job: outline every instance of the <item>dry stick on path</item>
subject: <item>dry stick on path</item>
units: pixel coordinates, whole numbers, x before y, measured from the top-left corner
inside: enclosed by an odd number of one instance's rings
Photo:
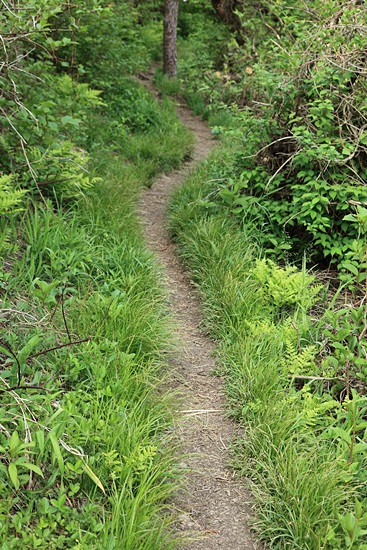
[[[236,432],[236,424],[226,417],[223,384],[221,380],[211,375],[215,363],[213,356],[214,343],[200,331],[201,314],[198,299],[190,281],[175,253],[175,247],[170,240],[166,228],[166,208],[167,200],[173,188],[182,183],[192,169],[209,154],[213,147],[212,135],[207,126],[186,108],[178,107],[178,114],[181,120],[196,136],[196,145],[192,160],[180,170],[159,177],[151,188],[144,191],[139,206],[146,242],[164,268],[170,299],[170,306],[179,343],[179,350],[169,359],[175,368],[176,383],[183,397],[182,415],[176,427],[184,458],[182,466],[187,472],[186,490],[177,495],[173,501],[178,513],[177,529],[193,540],[185,546],[185,550],[210,550],[220,548],[228,550],[254,550],[262,547],[256,542],[248,526],[248,521],[253,514],[249,502],[251,498],[228,465],[230,459],[228,448]],[[144,78],[144,84],[151,88],[150,81]]]

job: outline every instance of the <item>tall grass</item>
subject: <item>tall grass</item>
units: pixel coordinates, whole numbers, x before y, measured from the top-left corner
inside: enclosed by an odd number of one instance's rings
[[[173,107],[166,101],[160,106],[153,100],[158,124],[143,130],[136,130],[111,144],[111,120],[107,113],[95,115],[90,135],[94,145],[89,168],[99,180],[93,191],[79,201],[61,205],[29,203],[29,209],[6,223],[14,244],[2,248],[6,275],[2,288],[3,307],[10,312],[5,319],[1,353],[9,372],[2,380],[2,385],[16,385],[16,363],[8,348],[16,355],[34,343],[21,367],[21,386],[34,385],[35,389],[10,391],[2,395],[0,442],[9,457],[5,465],[17,460],[19,488],[13,471],[0,468],[0,539],[4,548],[85,548],[127,550],[173,548],[175,541],[168,528],[172,518],[166,503],[178,478],[173,459],[173,442],[169,434],[172,417],[171,397],[161,388],[165,377],[165,354],[171,345],[165,294],[161,287],[159,271],[143,242],[135,210],[139,194],[157,173],[176,167],[191,151],[192,137],[177,121]],[[26,448],[9,447],[9,438],[15,429]],[[25,449],[33,472],[33,481],[23,465]]]
[[[324,548],[358,548],[346,543],[344,537],[333,543],[331,534],[340,531],[339,516],[354,507],[355,486],[349,482],[341,454],[327,435],[327,427],[336,423],[336,415],[327,407],[339,407],[329,399],[306,385],[298,391],[283,364],[287,339],[296,337],[292,324],[298,326],[307,314],[298,307],[279,308],[265,298],[253,272],[257,259],[262,257],[262,252],[257,243],[256,235],[251,228],[240,228],[233,223],[224,210],[211,208],[208,212],[207,181],[213,177],[212,167],[218,163],[218,158],[224,150],[202,165],[174,195],[170,208],[170,227],[173,238],[178,242],[179,250],[200,290],[206,314],[206,324],[217,341],[221,365],[218,370],[226,376],[226,385],[231,413],[243,424],[245,431],[244,439],[235,446],[234,465],[253,483],[252,487],[258,502],[256,525],[261,537],[273,548],[284,548],[318,550]],[[305,329],[304,340],[308,337]]]

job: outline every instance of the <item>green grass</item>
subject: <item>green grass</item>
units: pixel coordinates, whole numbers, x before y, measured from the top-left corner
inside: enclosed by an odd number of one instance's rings
[[[184,186],[175,192],[170,209],[170,226],[172,235],[179,245],[179,251],[201,292],[207,327],[217,341],[220,360],[219,371],[226,376],[226,385],[231,413],[245,428],[245,438],[235,446],[234,465],[252,482],[258,505],[255,523],[260,536],[273,548],[325,549],[360,548],[361,534],[350,543],[344,518],[348,512],[354,517],[353,524],[363,526],[365,520],[355,520],[354,496],[364,499],[361,479],[352,475],[348,465],[348,445],[340,447],[340,439],[332,431],[337,425],[348,431],[347,410],[319,385],[310,383],[298,388],[290,374],[305,359],[307,346],[314,344],[314,322],[301,305],[308,298],[309,290],[305,287],[293,305],[279,302],[266,295],[265,288],[272,289],[277,297],[275,287],[262,287],[253,270],[262,254],[253,228],[239,228],[228,216],[224,208],[207,208],[207,181],[215,177],[219,159],[225,159],[227,152],[222,148],[193,174]],[[284,271],[279,272],[283,274],[282,291],[291,284]],[[290,346],[294,351],[294,360],[287,359]],[[274,273],[270,277],[270,285],[275,285]]]
[[[187,104],[192,110],[195,115],[200,116],[205,120],[207,120],[210,114],[210,110],[203,97],[201,93],[197,92],[189,92],[185,97]]]
[[[167,96],[173,96],[178,95],[181,89],[181,83],[179,77],[169,77],[163,73],[162,69],[159,68],[155,73],[154,78],[154,84],[164,97]]]
[[[1,288],[3,309],[10,311],[2,320],[4,328],[0,352],[6,366],[1,374],[1,389],[18,385],[18,361],[21,372],[20,385],[36,387],[3,392],[0,414],[0,489],[0,548],[85,548],[127,550],[172,548],[176,543],[168,528],[173,518],[166,501],[179,480],[173,458],[174,444],[170,435],[172,416],[171,396],[161,389],[166,370],[165,355],[171,345],[165,295],[159,282],[160,272],[144,245],[135,211],[139,192],[159,173],[176,167],[191,153],[192,137],[178,122],[171,104],[167,100],[161,105],[148,97],[142,105],[155,113],[155,123],[147,128],[128,131],[116,126],[114,116],[105,112],[91,116],[91,173],[100,179],[94,189],[78,201],[61,205],[29,203],[27,210],[1,222],[9,237],[2,249],[4,263]],[[54,346],[59,349],[31,357]]]

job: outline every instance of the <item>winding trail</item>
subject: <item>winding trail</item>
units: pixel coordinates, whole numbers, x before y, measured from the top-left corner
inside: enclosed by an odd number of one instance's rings
[[[192,159],[179,170],[159,177],[151,188],[144,191],[139,204],[139,213],[147,245],[154,253],[165,272],[165,283],[169,291],[171,311],[177,334],[178,350],[169,360],[175,368],[175,383],[183,397],[184,405],[176,429],[180,439],[183,461],[181,465],[187,472],[186,490],[182,490],[174,499],[174,505],[178,512],[178,530],[189,536],[191,541],[184,550],[210,550],[218,548],[229,550],[253,550],[262,548],[250,531],[248,521],[252,514],[249,495],[228,465],[230,459],[228,447],[236,432],[236,425],[226,417],[223,383],[220,378],[211,376],[215,362],[213,356],[214,344],[200,329],[201,319],[200,307],[197,295],[175,252],[175,245],[171,242],[165,226],[165,217],[167,201],[172,189],[181,184],[198,163],[206,157],[214,147],[210,130],[202,121],[183,106],[177,106],[177,112],[180,119],[196,136],[196,144]],[[149,80],[143,74],[144,83],[152,90]]]

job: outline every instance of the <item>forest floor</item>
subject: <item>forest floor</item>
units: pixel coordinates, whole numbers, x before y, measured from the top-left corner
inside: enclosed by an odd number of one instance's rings
[[[192,541],[185,546],[185,550],[210,550],[221,547],[230,550],[253,550],[262,548],[250,530],[249,521],[253,515],[251,496],[245,489],[242,482],[230,467],[230,445],[238,428],[226,415],[223,382],[220,377],[212,376],[216,361],[213,357],[214,343],[201,329],[202,319],[198,295],[176,254],[175,245],[171,242],[166,226],[166,209],[170,194],[175,187],[181,184],[198,163],[206,158],[215,146],[212,135],[205,123],[189,111],[185,106],[177,105],[177,113],[182,123],[192,131],[196,139],[195,149],[191,159],[181,169],[159,177],[151,188],[144,191],[139,204],[139,212],[147,245],[163,268],[165,282],[168,292],[173,325],[177,337],[176,350],[169,359],[174,368],[174,386],[180,395],[181,408],[176,430],[180,441],[181,465],[186,474],[186,485],[175,498],[173,504],[178,513],[177,530]],[[140,75],[142,82],[152,91],[151,74]]]

